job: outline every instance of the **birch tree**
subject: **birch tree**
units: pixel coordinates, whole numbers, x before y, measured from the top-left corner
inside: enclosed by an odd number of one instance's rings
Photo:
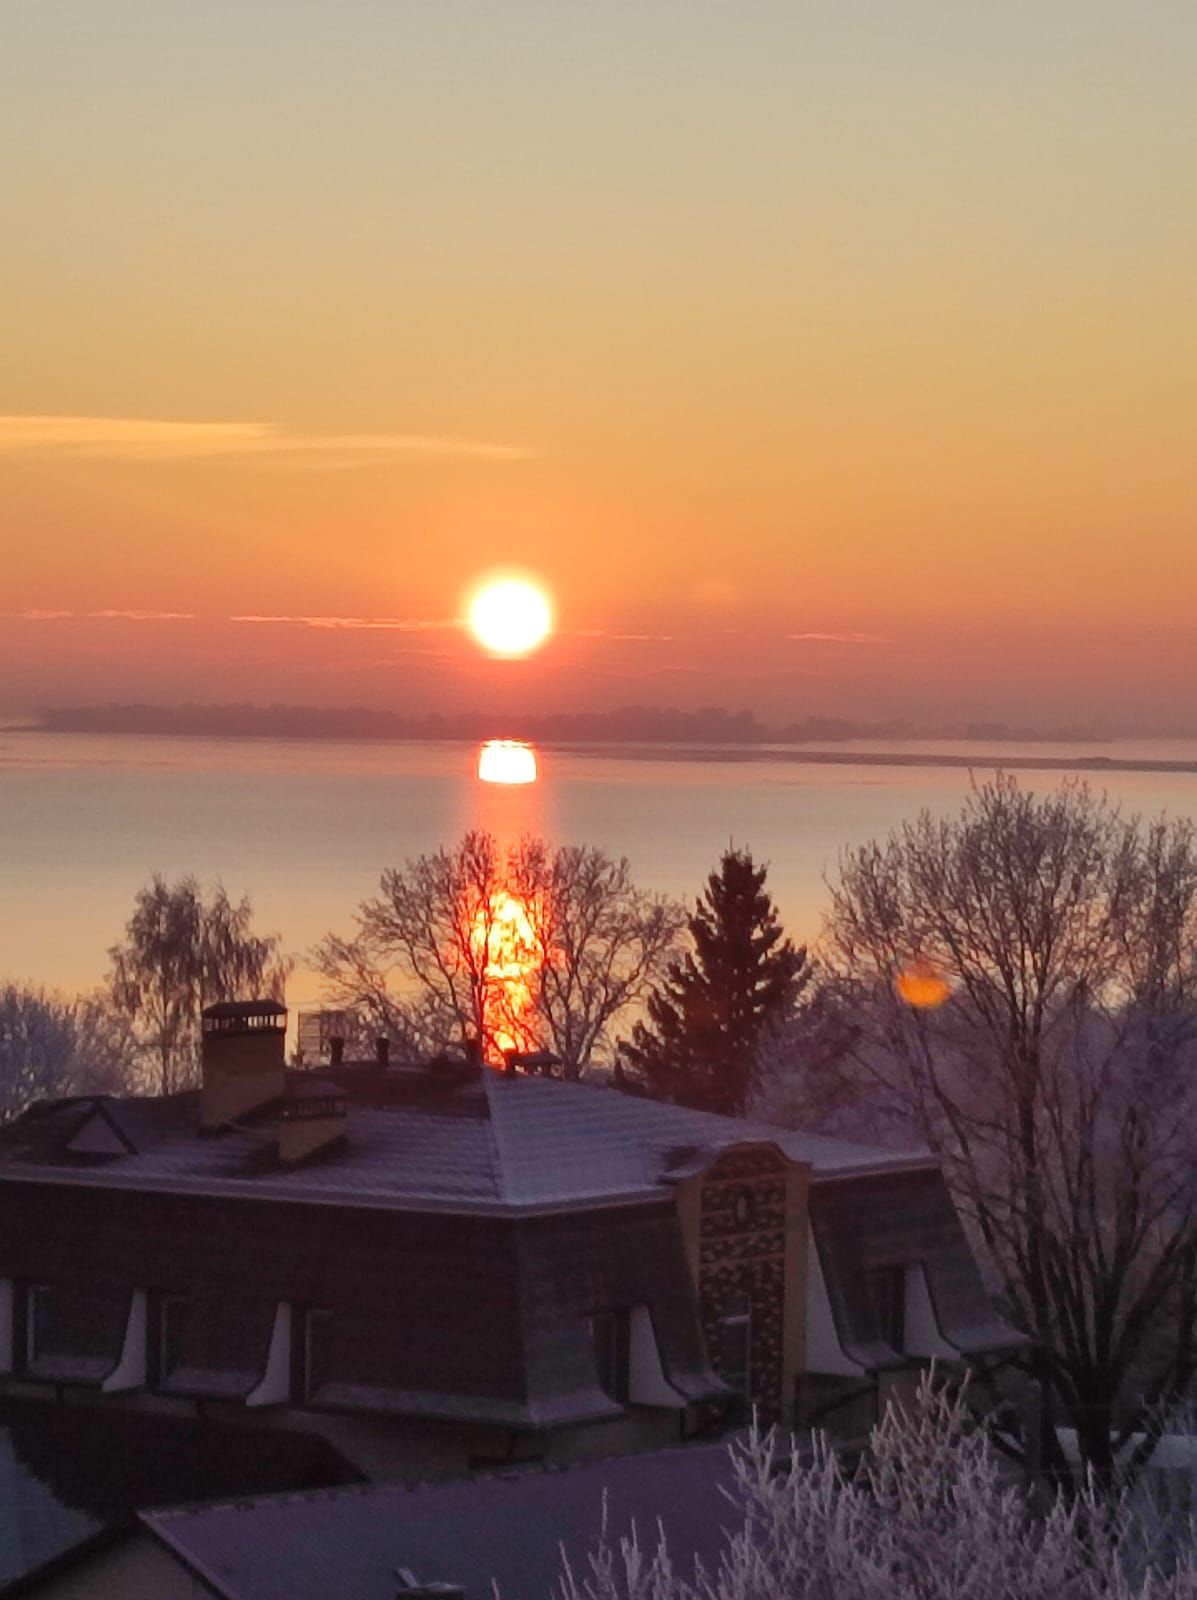
[[[254,932],[252,906],[247,897],[234,904],[220,884],[207,895],[194,876],[185,876],[172,886],[158,874],[138,895],[122,942],[110,949],[109,993],[115,1009],[127,1019],[141,1053],[152,1065],[159,1091],[164,1094],[190,1086],[197,1072],[200,1013],[207,1003],[264,997],[281,998],[292,963],[281,954],[279,937]]]

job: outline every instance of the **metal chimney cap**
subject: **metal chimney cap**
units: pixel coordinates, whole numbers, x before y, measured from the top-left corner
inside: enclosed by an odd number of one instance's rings
[[[286,1018],[288,1008],[282,1003],[270,997],[243,1001],[223,1001],[206,1006],[201,1013],[203,1021],[247,1021],[263,1018]]]

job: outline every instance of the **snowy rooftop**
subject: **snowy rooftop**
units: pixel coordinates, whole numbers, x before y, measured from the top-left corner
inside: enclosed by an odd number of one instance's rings
[[[198,1138],[195,1092],[156,1099],[84,1099],[39,1107],[0,1134],[0,1178],[108,1186],[228,1193],[329,1203],[514,1213],[663,1198],[669,1185],[728,1146],[748,1141],[772,1142],[791,1159],[810,1165],[814,1180],[927,1165],[926,1151],[902,1154],[655,1102],[608,1088],[489,1072],[462,1084],[433,1084],[426,1075],[405,1070],[389,1074],[393,1091],[383,1096],[349,1087],[344,1141],[302,1166],[284,1170],[256,1144],[230,1133]],[[106,1138],[111,1151],[97,1155]]]

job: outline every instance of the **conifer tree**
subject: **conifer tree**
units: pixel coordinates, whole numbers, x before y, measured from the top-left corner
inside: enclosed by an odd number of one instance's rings
[[[647,1022],[637,1022],[631,1040],[622,1044],[620,1068],[626,1083],[652,1097],[726,1114],[743,1113],[758,1046],[766,1029],[782,1021],[805,982],[806,952],[784,936],[771,895],[764,887],[767,867],[756,865],[749,850],[731,847],[724,853],[687,923],[694,949],[672,961],[661,984],[648,999]]]

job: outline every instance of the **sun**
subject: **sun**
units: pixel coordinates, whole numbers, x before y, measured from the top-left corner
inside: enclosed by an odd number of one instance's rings
[[[468,607],[467,620],[469,629],[478,643],[493,655],[511,657],[527,655],[542,645],[552,631],[553,613],[549,596],[543,588],[523,578],[503,577],[484,582],[473,595]]]

